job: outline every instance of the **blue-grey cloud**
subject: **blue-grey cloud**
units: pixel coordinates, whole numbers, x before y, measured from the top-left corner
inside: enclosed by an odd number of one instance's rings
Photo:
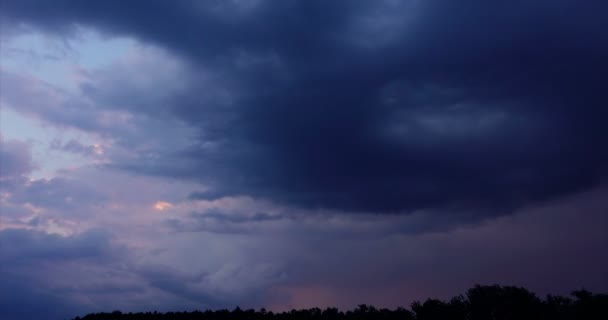
[[[251,232],[252,225],[282,220],[292,218],[284,214],[270,214],[263,212],[257,212],[253,214],[247,214],[231,212],[226,212],[217,208],[208,210],[204,212],[192,212],[187,219],[181,219],[175,218],[166,220],[165,225],[175,232],[198,232],[227,233],[244,234]]]
[[[55,287],[49,284],[50,280],[60,281],[69,279],[60,279],[51,271],[53,266],[59,264],[68,265],[75,262],[98,264],[105,264],[121,254],[120,250],[115,250],[109,243],[109,234],[99,231],[92,231],[76,236],[66,237],[48,234],[43,232],[17,229],[0,230],[0,280],[2,284],[0,291],[0,314],[2,318],[11,320],[40,318],[59,319],[72,317],[87,310],[87,307],[76,301],[61,288]],[[74,286],[78,280],[74,277]]]
[[[23,183],[25,178],[32,172],[35,167],[32,157],[30,146],[25,142],[14,140],[4,140],[2,136],[0,136],[0,189],[10,191],[22,183]]]
[[[13,194],[11,201],[17,203],[30,203],[36,206],[52,209],[64,210],[73,209],[77,209],[82,212],[95,205],[100,205],[106,199],[107,195],[93,187],[90,182],[66,178],[57,177],[49,179],[39,179],[26,182]]]
[[[64,143],[57,139],[52,141],[50,145],[50,149],[68,152],[76,154],[80,154],[86,156],[93,156],[97,154],[100,149],[93,145],[86,145],[74,139],[70,139],[70,140]]]
[[[256,286],[254,281],[242,282],[244,288],[225,288],[221,277],[231,275],[218,272],[194,277],[168,267],[141,266],[133,256],[133,251],[115,242],[116,236],[101,230],[91,230],[78,234],[65,236],[27,229],[0,229],[0,283],[0,317],[11,320],[43,318],[48,319],[65,319],[91,312],[119,309],[137,311],[149,309],[162,310],[216,308],[232,306],[234,300],[243,301],[253,301],[246,295],[266,289],[269,274],[266,278],[252,266],[251,273],[262,285]],[[244,275],[237,275],[241,281]],[[241,273],[246,274],[247,270],[243,269]]]
[[[39,318],[52,319],[66,319],[74,317],[81,313],[86,312],[86,308],[68,302],[59,295],[48,292],[40,288],[40,284],[28,278],[18,277],[0,271],[0,279],[2,283],[2,287],[0,290],[0,313],[3,319],[10,320],[35,319]]]

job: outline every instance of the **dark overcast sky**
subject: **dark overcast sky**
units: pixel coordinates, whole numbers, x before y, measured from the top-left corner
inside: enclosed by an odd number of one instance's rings
[[[378,1],[154,1],[5,0],[0,4],[1,52],[0,68],[1,136],[0,313],[3,319],[58,318],[94,311],[233,307],[237,305],[278,309],[333,305],[350,308],[361,302],[393,307],[430,296],[449,297],[478,282],[524,285],[543,294],[581,288],[608,290],[608,235],[607,146],[608,1],[450,1],[428,0]]]

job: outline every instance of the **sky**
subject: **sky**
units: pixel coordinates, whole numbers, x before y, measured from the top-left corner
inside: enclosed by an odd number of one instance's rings
[[[0,315],[1,319],[66,319],[91,312],[254,308],[275,310],[335,306],[346,310],[362,303],[392,308],[430,297],[446,300],[476,284],[521,285],[542,295],[585,288],[595,292],[608,292],[608,147],[606,75],[608,71],[608,1],[478,1],[402,0],[354,1],[288,0],[145,1],[5,0],[0,5]]]

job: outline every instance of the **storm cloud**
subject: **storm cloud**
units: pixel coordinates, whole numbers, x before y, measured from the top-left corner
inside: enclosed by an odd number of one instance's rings
[[[458,212],[508,212],[525,205],[594,187],[605,177],[607,151],[597,146],[606,134],[605,113],[606,92],[600,83],[608,68],[604,58],[608,53],[607,27],[602,15],[607,6],[596,1],[582,5],[567,1],[514,2],[499,4],[483,1],[448,2],[438,1],[371,2],[345,1],[227,2],[150,1],[141,2],[9,1],[2,13],[10,21],[65,34],[77,25],[89,26],[112,35],[128,35],[159,45],[184,58],[201,74],[183,80],[184,90],[163,103],[172,115],[198,130],[198,142],[176,156],[190,159],[190,168],[181,174],[202,181],[211,188],[193,196],[208,199],[226,196],[244,195],[307,208],[322,208],[358,212],[408,212],[437,209]],[[138,170],[156,174],[175,174],[176,169],[152,166]],[[142,112],[149,112],[151,105],[138,105]]]

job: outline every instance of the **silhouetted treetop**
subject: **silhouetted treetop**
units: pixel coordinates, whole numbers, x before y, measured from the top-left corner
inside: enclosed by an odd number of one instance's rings
[[[258,311],[252,309],[244,310],[238,307],[231,311],[225,309],[212,311],[170,312],[123,313],[119,311],[108,313],[94,313],[73,320],[373,320],[377,319],[382,320],[525,320],[529,319],[552,320],[608,320],[608,294],[594,294],[586,290],[573,291],[570,297],[549,295],[543,300],[524,288],[519,287],[494,285],[486,286],[477,285],[467,291],[465,295],[459,295],[447,301],[436,299],[428,299],[424,302],[416,301],[410,305],[410,310],[404,308],[390,309],[378,309],[371,305],[361,304],[353,310],[343,311],[336,308],[316,308],[276,312],[268,311],[263,308]]]

